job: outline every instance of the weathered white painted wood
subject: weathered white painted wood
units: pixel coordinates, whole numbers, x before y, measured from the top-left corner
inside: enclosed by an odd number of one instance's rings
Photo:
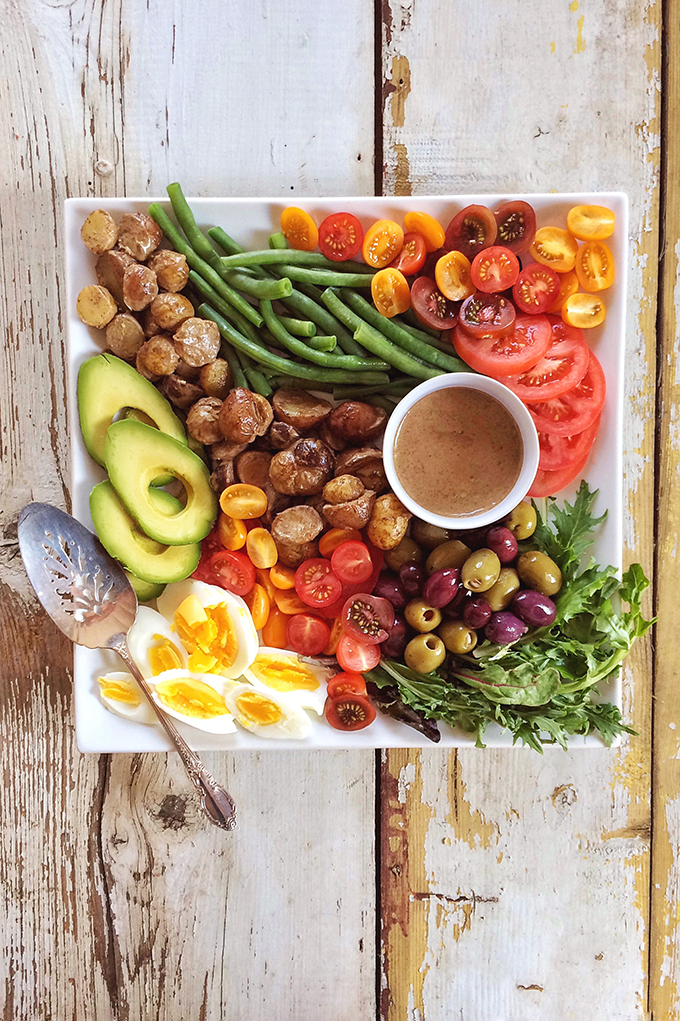
[[[648,932],[650,742],[649,647],[638,649],[625,670],[626,714],[642,734],[613,752],[547,753],[543,760],[521,751],[461,751],[457,755],[388,753],[383,772],[383,931],[385,962],[384,1014],[390,1021],[501,1018],[505,1021],[592,1016],[627,1019],[645,1017]],[[631,215],[626,387],[624,529],[627,559],[641,560],[648,574],[652,566],[655,278],[647,270],[656,260],[659,148],[660,5],[625,3],[613,6],[601,0],[547,7],[539,2],[509,5],[467,0],[445,5],[429,0],[387,0],[383,32],[385,190],[402,194],[599,188],[620,188],[630,193]]]
[[[70,652],[29,596],[12,542],[15,515],[30,496],[66,504],[68,475],[61,322],[61,200],[68,194],[158,194],[170,179],[182,179],[188,193],[236,194],[359,193],[372,190],[373,88],[373,25],[364,0],[246,4],[78,0],[65,5],[28,0],[3,11],[2,179],[9,183],[2,206],[2,318],[5,331],[0,382],[2,542],[0,556],[2,659],[2,806],[3,954],[0,972],[2,1017],[48,1019],[128,1018],[314,1018],[335,1016],[340,989],[346,1015],[363,1020],[374,1016],[373,754],[205,756],[210,768],[226,779],[240,807],[240,828],[233,837],[216,831],[199,818],[192,792],[174,756],[85,758],[74,747],[70,715]],[[332,36],[332,67],[326,58]]]

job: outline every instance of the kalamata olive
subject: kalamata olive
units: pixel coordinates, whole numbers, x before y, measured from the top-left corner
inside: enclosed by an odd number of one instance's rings
[[[535,531],[537,524],[537,517],[536,512],[531,504],[523,501],[516,507],[506,519],[504,523],[507,527],[514,535],[516,539],[521,540],[529,538]]]
[[[413,563],[420,564],[423,559],[423,554],[421,549],[410,537],[406,536],[401,541],[398,546],[385,552],[384,557],[385,563],[392,571],[398,571],[403,564]]]
[[[512,612],[528,625],[535,627],[548,627],[554,622],[556,615],[556,605],[550,597],[534,590],[522,590],[515,595],[511,605]]]
[[[453,539],[440,544],[432,550],[427,559],[426,564],[427,573],[431,574],[443,568],[460,568],[471,553],[470,547],[466,545],[459,540]]]
[[[423,589],[423,596],[425,601],[438,608],[442,608],[450,603],[458,592],[460,572],[457,568],[444,568],[433,573],[426,582]]]
[[[406,646],[404,653],[404,660],[409,668],[420,673],[428,673],[437,669],[445,659],[446,651],[442,639],[433,634],[420,634],[411,640]]]
[[[439,609],[432,606],[421,599],[417,598],[410,601],[406,606],[404,615],[408,624],[416,630],[422,633],[432,631],[440,625],[441,621],[441,613]]]
[[[395,621],[388,638],[381,646],[381,651],[383,655],[389,658],[401,658],[408,642],[409,632],[403,616],[395,613]]]
[[[438,633],[448,650],[458,655],[463,655],[474,650],[478,640],[476,632],[471,626],[460,620],[449,620],[442,623],[438,629]]]
[[[514,643],[528,631],[526,624],[511,612],[506,610],[494,613],[487,624],[484,632],[487,639],[493,643],[502,645]]]
[[[474,529],[463,531],[458,534],[457,538],[472,550],[480,549],[486,546],[486,537],[487,529],[485,526]]]
[[[445,542],[453,536],[451,531],[416,518],[414,518],[412,523],[411,534],[416,543],[424,549],[431,550]]]
[[[389,572],[382,572],[379,576],[375,585],[372,591],[374,595],[387,599],[392,604],[395,609],[401,609],[405,607],[407,600],[405,592],[400,584],[397,576]]]
[[[494,526],[488,529],[486,537],[486,546],[496,553],[502,565],[510,564],[518,554],[518,544],[515,535],[507,528],[503,526]]]
[[[414,596],[419,594],[422,590],[425,580],[425,571],[421,565],[414,563],[408,563],[400,567],[398,572],[400,584],[407,596]]]
[[[484,593],[485,597],[493,612],[504,610],[509,606],[515,594],[519,591],[520,585],[520,580],[518,574],[513,568],[503,567],[500,572],[498,579],[492,587]]]
[[[521,580],[527,587],[538,591],[548,596],[552,596],[560,590],[562,583],[562,576],[559,567],[551,558],[539,551],[532,551],[521,554],[517,562],[517,571]]]
[[[443,616],[449,619],[459,619],[462,615],[464,607],[469,600],[473,598],[473,594],[461,585],[459,585],[458,592],[452,601],[443,608]]]
[[[474,596],[464,602],[462,613],[462,619],[469,627],[477,629],[485,626],[488,622],[493,612],[487,600],[482,596]]]
[[[492,587],[498,579],[501,568],[500,561],[494,552],[486,548],[482,548],[471,554],[464,563],[461,569],[461,577],[463,585],[471,591],[478,592],[486,591]]]

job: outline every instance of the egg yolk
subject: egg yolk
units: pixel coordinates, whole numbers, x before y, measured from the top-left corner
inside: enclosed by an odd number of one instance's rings
[[[239,717],[244,726],[253,725],[262,725],[267,726],[277,723],[282,717],[282,711],[276,703],[256,692],[245,692],[236,698],[236,706],[239,712]]]
[[[190,595],[180,605],[175,612],[174,621],[177,632],[182,642],[189,653],[189,669],[196,672],[208,673],[212,672],[221,673],[230,669],[235,662],[238,650],[238,639],[232,618],[224,604],[204,607],[196,595]]]
[[[129,682],[122,680],[115,680],[103,677],[98,677],[98,683],[103,697],[135,707],[141,705],[141,698],[136,688]]]
[[[171,669],[181,669],[184,664],[184,660],[177,646],[170,640],[164,636],[156,633],[153,637],[156,644],[148,649],[148,659],[150,667],[154,676]]]
[[[271,655],[257,657],[249,669],[261,682],[274,689],[282,692],[302,690],[315,691],[320,687],[318,679],[309,667],[290,657],[276,656]]]
[[[196,679],[188,678],[162,681],[154,688],[160,701],[165,705],[183,715],[194,718],[209,719],[229,713],[223,697],[208,685]]]

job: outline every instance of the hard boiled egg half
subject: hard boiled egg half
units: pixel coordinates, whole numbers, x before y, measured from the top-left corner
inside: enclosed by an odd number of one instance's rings
[[[309,708],[316,712],[319,716],[323,715],[327,691],[327,683],[336,671],[322,666],[300,661],[297,654],[293,651],[263,646],[259,648],[253,662],[244,671],[244,675],[255,687],[264,692],[284,694],[302,708]]]
[[[249,684],[238,684],[225,696],[225,700],[235,719],[243,728],[260,737],[275,739],[300,739],[306,737],[311,728],[311,720],[305,711],[289,696],[271,689],[266,692]]]
[[[131,673],[123,672],[110,672],[97,678],[100,698],[103,704],[112,712],[120,717],[149,725],[158,722],[155,714]]]
[[[196,729],[213,734],[222,734],[233,733],[236,729],[232,714],[225,701],[225,697],[236,685],[236,681],[213,674],[203,674],[184,669],[172,669],[158,675],[150,681],[155,700],[168,715]]]
[[[135,622],[128,635],[128,647],[131,655],[144,677],[148,679],[167,670],[186,667],[188,663],[188,655],[173,628],[164,616],[149,607],[139,606]]]

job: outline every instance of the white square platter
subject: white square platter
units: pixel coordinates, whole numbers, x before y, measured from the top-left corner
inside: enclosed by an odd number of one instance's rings
[[[368,227],[376,219],[386,217],[401,221],[408,210],[416,208],[429,213],[446,225],[457,211],[474,202],[492,207],[517,197],[530,202],[537,212],[538,227],[550,224],[565,225],[567,210],[578,203],[599,204],[614,210],[617,226],[609,241],[616,263],[616,282],[604,295],[608,309],[605,324],[588,332],[587,340],[604,368],[608,393],[602,415],[601,427],[583,475],[599,492],[594,510],[609,513],[590,551],[600,564],[613,564],[620,572],[622,557],[622,435],[628,219],[628,199],[624,193],[598,193],[560,194],[477,194],[434,197],[295,198],[295,203],[309,212],[318,223],[332,211],[350,210]],[[72,459],[72,512],[76,518],[92,529],[88,500],[91,488],[105,477],[103,470],[91,460],[84,447],[78,425],[76,383],[79,367],[87,358],[103,350],[103,332],[86,327],[76,315],[76,295],[85,285],[95,282],[95,257],[83,245],[79,235],[82,222],[93,209],[103,206],[117,219],[124,211],[145,211],[152,201],[160,201],[171,214],[170,204],[166,199],[139,198],[95,199],[75,198],[65,202],[69,397],[68,410]],[[110,713],[99,700],[97,678],[103,672],[123,668],[114,653],[75,647],[74,687],[77,739],[80,751],[97,753],[167,751],[171,746],[161,729],[125,720]],[[474,737],[440,723],[441,741],[437,746],[416,731],[379,713],[374,725],[353,734],[334,730],[314,714],[311,732],[303,741],[261,739],[243,731],[216,737],[178,723],[178,727],[195,749],[292,749],[415,747],[454,747],[474,745]],[[279,199],[225,198],[188,199],[201,227],[219,225],[246,247],[265,248],[270,234],[278,230],[281,210],[288,204]],[[486,731],[485,743],[491,747],[512,746],[511,736],[492,724]],[[603,687],[602,698],[622,706],[621,683],[619,678]],[[603,747],[597,736],[572,739],[573,748]],[[562,492],[559,497],[572,500],[576,486]]]

